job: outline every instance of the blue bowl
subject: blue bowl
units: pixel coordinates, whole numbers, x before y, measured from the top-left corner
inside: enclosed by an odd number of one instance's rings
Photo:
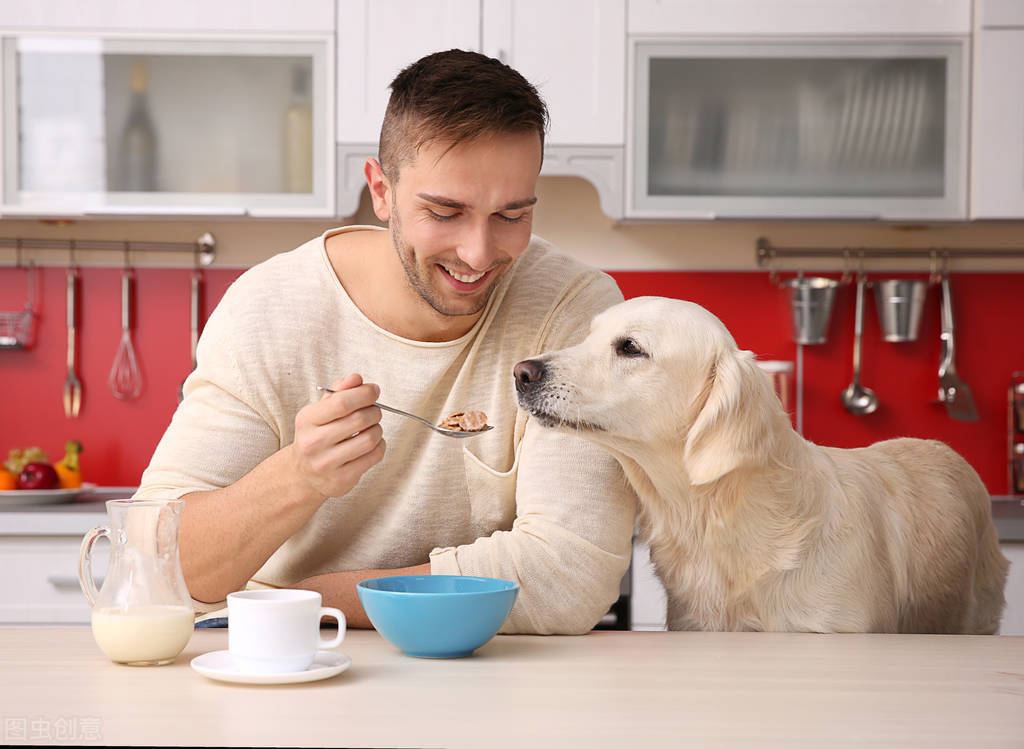
[[[451,658],[469,655],[492,638],[505,621],[518,594],[519,585],[512,581],[479,577],[438,575],[382,577],[360,581],[357,586],[359,598],[371,622],[379,633],[407,655],[426,658]]]

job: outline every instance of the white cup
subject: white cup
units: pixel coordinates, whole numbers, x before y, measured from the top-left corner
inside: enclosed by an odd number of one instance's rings
[[[228,595],[229,652],[236,667],[241,673],[261,674],[305,671],[312,663],[318,649],[338,647],[344,639],[346,630],[346,617],[338,608],[323,607],[321,594],[314,591],[291,589],[271,589],[235,592]],[[322,616],[334,617],[338,623],[338,633],[332,640],[321,640],[319,625]]]

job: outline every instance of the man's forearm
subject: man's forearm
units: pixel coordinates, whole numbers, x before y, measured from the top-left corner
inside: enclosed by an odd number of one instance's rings
[[[356,586],[359,581],[377,577],[405,575],[431,575],[431,566],[429,562],[418,566],[385,570],[364,570],[329,573],[306,578],[294,586],[297,588],[311,590],[321,593],[324,605],[341,609],[346,616],[348,628],[373,628],[359,600]]]
[[[291,475],[282,465],[289,459],[285,449],[269,457],[236,483],[219,490],[193,493],[184,497],[186,504],[180,536],[181,561],[186,582],[193,599],[206,602],[222,601],[229,592],[242,588],[282,543],[306,523],[319,507],[324,498],[286,478]]]

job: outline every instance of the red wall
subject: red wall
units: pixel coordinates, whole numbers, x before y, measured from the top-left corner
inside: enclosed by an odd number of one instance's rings
[[[189,369],[189,270],[137,269],[133,342],[146,383],[140,399],[117,401],[106,384],[120,338],[120,270],[90,267],[81,269],[78,373],[86,391],[79,419],[65,419],[61,398],[66,347],[64,307],[65,277],[63,268],[40,268],[37,343],[31,350],[0,350],[0,456],[15,447],[39,445],[55,460],[61,457],[65,440],[78,438],[83,444],[84,479],[106,486],[135,486],[177,404],[178,387]],[[862,383],[876,391],[882,403],[875,415],[856,417],[843,410],[838,396],[850,381],[854,298],[852,285],[840,287],[827,344],[805,347],[804,434],[814,442],[845,447],[859,446],[893,436],[929,437],[948,442],[974,465],[993,494],[1006,494],[1006,393],[1012,371],[1024,370],[1024,313],[1021,308],[1024,274],[961,273],[952,277],[957,327],[957,355],[960,374],[972,388],[981,418],[977,423],[953,422],[936,399],[940,350],[937,287],[930,287],[918,342],[885,343],[881,339],[871,291],[866,296]],[[740,346],[755,351],[760,358],[796,360],[786,295],[760,272],[614,272],[625,296],[658,295],[689,299],[709,308],[729,327]],[[15,311],[24,304],[26,271],[5,267],[0,270],[0,311]],[[205,270],[204,319],[240,270]]]

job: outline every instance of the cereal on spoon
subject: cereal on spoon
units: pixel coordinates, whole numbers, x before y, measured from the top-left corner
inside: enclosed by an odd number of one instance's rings
[[[454,431],[464,431],[468,432],[481,431],[487,428],[487,417],[484,412],[476,410],[470,411],[461,411],[452,413],[439,423],[440,427]]]

